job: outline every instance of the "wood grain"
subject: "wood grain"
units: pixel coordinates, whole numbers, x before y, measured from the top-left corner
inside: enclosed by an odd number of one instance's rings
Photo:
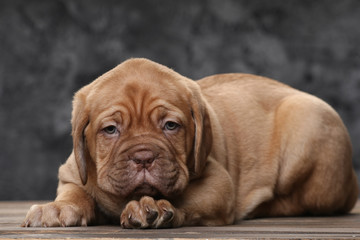
[[[101,239],[118,238],[155,239],[163,238],[172,239],[187,239],[191,238],[200,239],[252,239],[256,238],[277,239],[360,239],[360,200],[350,214],[342,216],[322,217],[299,217],[277,218],[266,218],[242,221],[234,225],[217,227],[185,227],[172,229],[142,230],[127,230],[123,229],[119,226],[100,226],[57,228],[22,228],[20,225],[27,211],[34,202],[0,202],[0,238],[45,239]]]

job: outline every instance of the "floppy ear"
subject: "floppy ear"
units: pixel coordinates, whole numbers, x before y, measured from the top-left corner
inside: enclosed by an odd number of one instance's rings
[[[83,185],[85,185],[87,181],[87,171],[86,156],[89,154],[86,154],[86,148],[84,131],[89,121],[88,111],[86,110],[85,101],[86,96],[83,92],[83,88],[80,91],[76,93],[73,102],[72,121],[72,129],[73,145],[75,158],[78,168],[80,177]]]
[[[190,175],[191,180],[200,176],[206,164],[207,158],[212,148],[212,133],[210,119],[209,114],[204,101],[200,94],[196,94],[193,96],[192,113],[193,121],[194,119],[195,129],[194,149],[193,151],[194,155],[192,160],[188,163]]]

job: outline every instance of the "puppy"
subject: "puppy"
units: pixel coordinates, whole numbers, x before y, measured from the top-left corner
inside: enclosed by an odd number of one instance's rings
[[[114,221],[126,228],[153,228],[176,227],[187,225],[225,225],[244,218],[303,215],[308,214],[325,215],[346,213],[352,209],[358,197],[357,179],[352,167],[352,150],[348,133],[338,114],[327,104],[318,98],[267,78],[246,74],[226,74],[211,76],[195,82],[161,65],[145,59],[131,59],[121,64],[78,91],[74,96],[72,118],[73,151],[66,162],[59,170],[59,184],[55,201],[47,204],[31,206],[22,226],[72,226],[104,223],[105,219]]]

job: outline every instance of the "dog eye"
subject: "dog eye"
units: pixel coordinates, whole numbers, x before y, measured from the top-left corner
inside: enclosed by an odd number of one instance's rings
[[[178,124],[178,123],[170,121],[169,121],[165,123],[165,129],[171,131],[175,130],[179,127],[181,126]]]
[[[106,127],[102,130],[106,133],[109,134],[115,134],[117,131],[116,127],[112,125],[110,126]]]

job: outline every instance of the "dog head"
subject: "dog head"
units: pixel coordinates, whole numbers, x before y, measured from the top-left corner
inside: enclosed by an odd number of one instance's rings
[[[197,84],[166,67],[145,59],[130,59],[100,77],[92,83],[79,90],[74,97],[72,119],[72,132],[75,158],[82,183],[86,185],[89,175],[89,165],[95,166],[96,184],[103,190],[121,197],[154,196],[174,197],[184,190],[190,180],[201,175],[208,155],[211,149],[212,139],[210,122],[205,101]]]

